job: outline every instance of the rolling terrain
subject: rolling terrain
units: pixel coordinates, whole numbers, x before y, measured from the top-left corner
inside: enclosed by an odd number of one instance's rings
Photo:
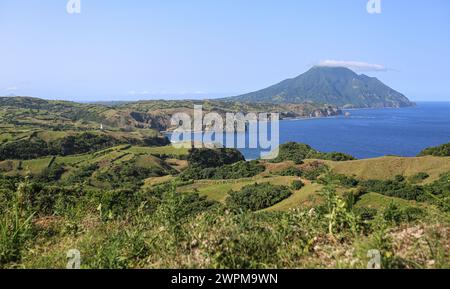
[[[204,113],[216,112],[223,116],[227,113],[247,113],[251,112],[258,113],[280,113],[280,118],[304,118],[333,116],[341,114],[341,110],[334,106],[323,104],[304,103],[290,104],[254,104],[213,100],[195,101],[185,100],[173,101],[157,100],[121,103],[116,105],[87,104],[63,101],[54,101],[28,97],[0,97],[0,117],[2,134],[7,134],[8,129],[14,131],[20,128],[26,129],[35,128],[58,131],[77,130],[98,130],[101,126],[105,129],[115,131],[119,130],[128,132],[141,129],[148,129],[158,131],[171,130],[171,116],[176,113],[186,113],[192,116],[194,105],[203,105]],[[9,137],[4,135],[3,139]]]
[[[178,149],[171,145],[159,130],[170,129],[165,124],[169,115],[180,110],[188,112],[197,101],[158,101],[127,103],[110,106],[41,100],[30,98],[0,98],[0,212],[0,268],[65,268],[68,249],[78,248],[82,255],[84,268],[366,268],[368,250],[378,248],[383,256],[383,268],[449,268],[450,189],[449,184],[450,173],[448,145],[426,149],[416,158],[389,157],[356,160],[353,156],[337,152],[323,153],[306,144],[287,143],[280,146],[278,157],[270,161],[263,160],[247,161],[238,150],[224,148]],[[287,110],[285,117],[296,116],[312,117],[337,112],[333,107],[308,104],[276,105],[205,101],[204,112],[215,111],[221,114],[234,111]]]

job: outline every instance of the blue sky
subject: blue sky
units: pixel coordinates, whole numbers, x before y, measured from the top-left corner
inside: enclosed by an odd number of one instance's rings
[[[355,61],[365,63],[363,72],[376,77],[414,100],[450,100],[450,0],[381,0],[382,13],[378,15],[366,13],[367,0],[129,0],[81,0],[82,14],[71,15],[66,12],[66,0],[0,0],[0,95],[27,95],[52,99],[63,99],[79,101],[198,97],[210,97],[234,95],[263,88],[287,78],[296,76],[322,61]]]

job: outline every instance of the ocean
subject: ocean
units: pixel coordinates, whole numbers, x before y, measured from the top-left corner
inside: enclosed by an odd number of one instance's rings
[[[280,144],[293,141],[305,143],[322,152],[341,152],[349,154],[359,159],[380,157],[388,155],[405,156],[416,156],[425,148],[450,142],[450,102],[419,102],[416,106],[412,107],[396,109],[367,109],[345,110],[351,115],[326,118],[286,120],[280,121]],[[240,149],[248,161],[260,157],[260,151],[255,149]],[[195,139],[199,139],[198,134]]]
[[[410,156],[415,156],[425,148],[450,142],[450,102],[420,102],[414,107],[395,109],[372,109],[346,110],[350,113],[349,117],[342,116],[330,118],[299,120],[284,120],[280,122],[280,144],[292,141],[306,143],[320,151],[331,152],[335,151],[350,154],[357,158],[373,158],[387,155]],[[257,159],[260,152],[253,150],[241,150],[247,159]]]

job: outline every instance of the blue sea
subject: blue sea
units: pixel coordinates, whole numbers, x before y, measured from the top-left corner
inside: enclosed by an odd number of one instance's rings
[[[425,148],[450,142],[450,102],[420,102],[414,107],[395,109],[371,109],[347,110],[351,115],[347,117],[343,116],[326,118],[287,120],[280,121],[280,144],[293,141],[305,143],[322,152],[341,152],[349,154],[357,158],[371,158],[389,155],[404,156],[416,156]],[[259,150],[251,149],[241,149],[247,160],[257,159],[261,155]],[[200,140],[201,136],[196,135],[195,139]]]
[[[387,155],[410,156],[415,156],[425,148],[450,142],[450,102],[420,102],[414,107],[395,109],[370,109],[348,110],[350,117],[341,116],[333,118],[310,119],[304,120],[284,120],[280,122],[280,142],[284,143],[292,141],[305,143],[310,145],[319,151],[328,152],[338,151],[350,154],[358,158],[373,158]],[[259,152],[252,150],[242,150],[247,159],[255,159],[259,157]]]

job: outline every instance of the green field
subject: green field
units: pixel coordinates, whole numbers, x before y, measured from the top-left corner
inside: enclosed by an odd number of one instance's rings
[[[385,157],[343,162],[326,162],[334,172],[350,176],[354,176],[363,179],[381,179],[385,180],[390,179],[397,175],[402,175],[406,177],[410,177],[422,172],[428,173],[431,177],[426,181],[430,182],[437,179],[441,174],[450,171],[450,157],[440,157],[427,156],[423,157],[413,157],[409,158],[399,157]]]

